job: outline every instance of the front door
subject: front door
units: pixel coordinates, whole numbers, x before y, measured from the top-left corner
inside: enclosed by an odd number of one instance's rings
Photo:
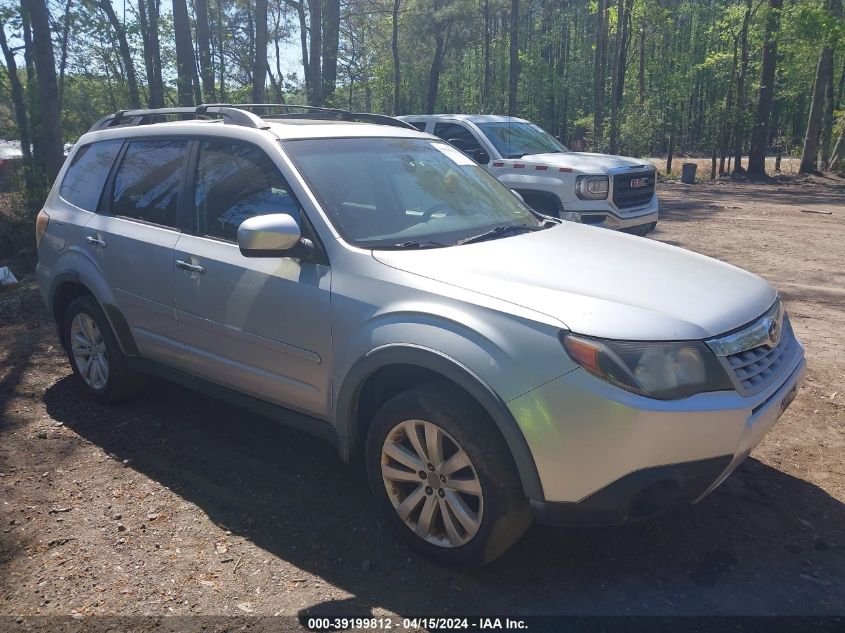
[[[238,225],[251,216],[272,213],[288,213],[304,225],[303,213],[276,165],[262,149],[253,144],[222,138],[198,140],[195,172],[193,176],[193,234],[182,234],[176,246],[175,290],[181,338],[186,348],[186,367],[192,373],[233,389],[314,415],[327,413],[331,343],[330,298],[330,267],[324,263],[305,262],[293,257],[244,258],[236,242]]]

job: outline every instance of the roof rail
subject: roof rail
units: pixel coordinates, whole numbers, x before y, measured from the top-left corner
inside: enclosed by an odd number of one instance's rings
[[[121,126],[149,125],[160,119],[170,117],[180,117],[186,119],[206,119],[221,118],[227,123],[266,130],[269,126],[261,118],[248,111],[216,104],[202,105],[194,107],[177,107],[146,109],[122,110],[102,118],[90,128],[88,132]]]
[[[103,117],[90,128],[88,132],[123,126],[147,125],[168,117],[180,117],[184,119],[209,119],[222,118],[225,123],[260,129],[268,129],[269,126],[264,119],[286,119],[301,118],[371,123],[399,127],[416,130],[412,125],[398,119],[385,115],[366,113],[357,113],[341,109],[289,104],[239,104],[216,103],[187,107],[177,107],[146,109],[124,110]],[[249,110],[280,109],[286,111],[281,114],[266,114],[262,117]],[[300,112],[286,112],[291,109],[303,110]]]
[[[368,113],[359,113],[343,109],[294,104],[274,103],[243,103],[227,104],[209,104],[216,106],[222,106],[247,110],[266,110],[270,109],[291,110],[300,110],[300,112],[292,112],[263,114],[261,118],[274,120],[283,119],[295,119],[299,118],[325,120],[335,120],[351,122],[361,122],[392,126],[419,131],[415,127],[406,122],[387,115]]]

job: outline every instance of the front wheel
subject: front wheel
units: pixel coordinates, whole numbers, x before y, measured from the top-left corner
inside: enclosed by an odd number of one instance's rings
[[[486,564],[500,555],[521,537],[531,522],[530,508],[522,490],[515,465],[505,442],[483,409],[463,392],[449,384],[437,382],[411,389],[390,399],[377,414],[368,433],[366,461],[370,484],[379,506],[415,550],[443,565],[468,568]]]

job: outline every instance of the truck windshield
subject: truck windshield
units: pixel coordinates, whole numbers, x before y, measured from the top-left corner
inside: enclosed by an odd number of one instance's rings
[[[504,158],[519,158],[523,156],[533,154],[570,152],[570,150],[551,135],[541,128],[533,124],[524,122],[493,122],[476,124]]]
[[[376,249],[413,248],[430,248],[455,245],[468,240],[493,239],[542,228],[543,222],[515,195],[464,154],[446,143],[424,139],[394,138],[327,138],[282,141],[283,148],[297,167],[334,225],[345,240],[357,246]]]

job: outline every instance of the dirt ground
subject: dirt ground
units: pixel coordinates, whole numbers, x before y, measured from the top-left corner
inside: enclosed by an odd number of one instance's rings
[[[339,460],[332,446],[164,382],[154,382],[144,397],[130,404],[106,407],[86,400],[77,388],[30,276],[18,289],[0,295],[0,614],[207,614],[458,614],[842,614],[845,609],[845,246],[845,189],[804,184],[759,185],[728,183],[661,185],[662,219],[653,238],[726,260],[766,277],[780,288],[808,358],[809,372],[802,391],[772,432],[728,481],[699,505],[640,524],[590,530],[531,528],[523,540],[500,560],[472,574],[445,570],[414,557],[387,526],[377,521],[363,475]]]

